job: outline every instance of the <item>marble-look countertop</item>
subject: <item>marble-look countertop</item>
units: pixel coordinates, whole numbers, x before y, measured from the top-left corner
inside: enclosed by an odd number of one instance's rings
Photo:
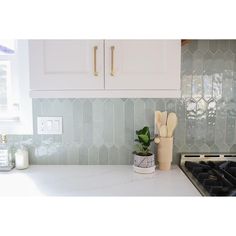
[[[124,165],[41,165],[31,165],[27,170],[17,170],[15,169],[9,172],[0,172],[0,196],[201,196],[197,189],[193,185],[177,165],[173,165],[171,171],[163,171],[157,170],[152,174],[140,174],[133,172],[132,166]]]

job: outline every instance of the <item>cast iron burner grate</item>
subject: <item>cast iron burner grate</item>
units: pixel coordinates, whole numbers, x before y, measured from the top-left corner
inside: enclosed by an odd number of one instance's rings
[[[185,165],[186,168],[197,180],[208,193],[211,196],[236,196],[236,162],[230,161],[201,161],[197,162],[189,161],[185,161],[184,165]]]

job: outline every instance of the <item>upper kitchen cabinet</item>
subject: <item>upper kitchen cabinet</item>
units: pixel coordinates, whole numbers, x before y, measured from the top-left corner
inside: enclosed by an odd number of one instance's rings
[[[180,96],[180,70],[181,48],[180,40],[29,40],[30,67],[30,82],[31,96],[37,98],[72,97],[85,97],[89,98],[104,97],[110,98],[121,97],[141,97],[145,98],[156,97],[167,97],[171,98]]]
[[[117,89],[124,90],[128,89],[135,90],[180,90],[180,69],[181,49],[180,40],[107,40],[105,43],[106,56],[105,57],[105,85],[106,89]]]
[[[53,91],[72,90],[99,89],[104,89],[104,65],[103,67],[104,55],[103,40],[30,40],[29,43],[30,67],[30,87],[32,91],[45,91],[49,90]]]

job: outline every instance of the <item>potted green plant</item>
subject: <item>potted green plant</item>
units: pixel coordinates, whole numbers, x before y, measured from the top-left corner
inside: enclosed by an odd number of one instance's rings
[[[150,134],[149,127],[145,126],[143,129],[139,130],[136,131],[137,138],[134,140],[138,143],[135,146],[135,151],[133,152],[134,156],[134,163],[133,167],[135,172],[142,173],[151,173],[155,171],[155,161],[154,154],[151,152],[149,147],[154,140],[154,138],[151,138]]]

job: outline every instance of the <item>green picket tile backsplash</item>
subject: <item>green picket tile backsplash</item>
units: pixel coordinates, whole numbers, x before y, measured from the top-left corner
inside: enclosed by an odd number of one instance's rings
[[[174,146],[174,163],[179,163],[179,152],[199,152],[236,151],[236,128],[235,124],[236,114],[236,41],[224,40],[193,40],[190,44],[182,47],[181,84],[182,99],[33,99],[34,136],[10,136],[10,141],[16,145],[23,143],[28,146],[30,153],[30,164],[131,164],[133,160],[132,153],[135,130],[141,128],[145,125],[149,126],[153,135],[154,129],[154,111],[159,110],[178,113],[179,123],[175,133]],[[63,116],[63,135],[36,135],[36,122],[37,116]],[[154,143],[151,150],[156,151]]]

